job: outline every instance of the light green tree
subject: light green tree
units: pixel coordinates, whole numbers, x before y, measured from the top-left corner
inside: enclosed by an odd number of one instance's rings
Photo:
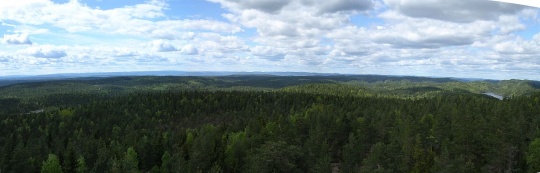
[[[125,154],[123,162],[123,170],[127,172],[134,173],[139,171],[138,168],[138,159],[137,152],[132,148],[134,147],[129,147],[131,148],[128,148]]]
[[[41,173],[63,173],[62,168],[60,164],[60,162],[57,156],[53,154],[49,154],[48,157],[49,158],[45,161],[44,161],[42,166]]]
[[[170,172],[169,170],[171,166],[171,156],[168,151],[165,151],[163,155],[162,154],[162,159],[161,172],[164,173]]]
[[[77,163],[76,172],[79,173],[86,173],[88,169],[86,163],[85,158],[83,156],[79,156],[78,160],[77,158]]]

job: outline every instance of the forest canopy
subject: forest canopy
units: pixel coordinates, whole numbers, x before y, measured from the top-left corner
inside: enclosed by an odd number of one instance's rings
[[[131,77],[25,83],[0,87],[0,172],[7,172],[535,172],[540,171],[540,94],[531,81],[487,81],[463,82],[447,79],[441,80],[396,78],[375,80],[352,76],[322,77],[230,76],[226,77]],[[481,94],[484,92],[493,92],[506,96],[503,101]]]

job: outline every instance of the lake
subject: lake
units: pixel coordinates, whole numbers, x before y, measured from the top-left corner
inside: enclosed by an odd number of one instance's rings
[[[503,100],[505,98],[501,95],[499,95],[491,92],[487,92],[482,94],[486,95],[496,98],[500,100]]]

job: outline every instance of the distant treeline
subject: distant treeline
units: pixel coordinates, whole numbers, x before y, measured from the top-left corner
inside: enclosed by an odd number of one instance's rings
[[[93,94],[109,96],[123,95],[134,92],[157,91],[215,90],[228,91],[260,91],[281,90],[289,88],[301,88],[307,85],[317,85],[332,84],[339,87],[352,88],[356,90],[365,90],[364,94],[369,93],[374,95],[399,98],[410,97],[428,97],[438,95],[442,93],[473,93],[478,94],[486,92],[491,92],[508,97],[527,95],[540,91],[540,82],[536,81],[518,80],[490,81],[491,80],[481,81],[464,82],[450,78],[403,77],[371,75],[340,75],[318,76],[277,76],[263,75],[257,76],[249,75],[243,76],[237,75],[235,76],[204,77],[190,76],[185,77],[179,76],[155,76],[92,78],[81,78],[47,81],[19,83],[0,87],[0,99],[7,98],[16,98],[27,102],[27,100],[42,97],[47,97],[53,94]],[[0,83],[11,81],[0,81]]]

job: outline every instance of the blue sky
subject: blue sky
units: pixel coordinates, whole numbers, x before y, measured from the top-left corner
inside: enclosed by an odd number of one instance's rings
[[[0,76],[13,75],[31,75],[63,73],[178,70],[183,71],[284,71],[334,73],[486,78],[493,79],[527,79],[540,80],[540,21],[538,8],[508,3],[485,0],[336,0],[319,1],[313,0],[88,0],[19,0],[0,4]]]

